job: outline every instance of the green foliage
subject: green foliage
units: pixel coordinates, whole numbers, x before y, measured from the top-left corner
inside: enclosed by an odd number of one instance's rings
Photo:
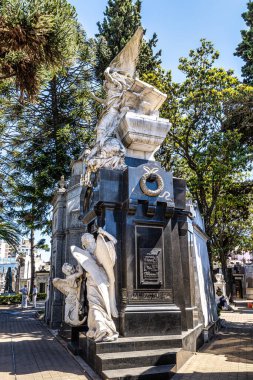
[[[13,295],[0,295],[0,305],[19,304],[20,304],[22,299],[22,295],[20,294],[15,294]]]
[[[16,249],[19,243],[20,232],[17,226],[13,223],[9,221],[5,220],[1,217],[0,218],[0,239],[2,239],[11,246],[15,249]]]
[[[251,154],[246,144],[242,143],[241,136],[237,129],[230,131],[223,128],[226,118],[225,108],[228,102],[242,92],[242,86],[230,70],[214,67],[215,62],[219,55],[211,43],[205,40],[201,40],[201,45],[198,49],[190,51],[188,58],[181,58],[179,67],[185,75],[185,80],[180,84],[171,84],[169,75],[163,85],[166,90],[167,86],[168,101],[163,112],[163,116],[168,118],[173,125],[159,153],[159,158],[166,169],[173,169],[176,176],[185,178],[193,199],[197,201],[201,213],[204,218],[207,233],[210,238],[209,253],[211,258],[215,256],[222,260],[239,241],[242,243],[243,237],[247,233],[249,210],[252,200],[252,188],[250,184],[245,182],[244,172],[250,169]],[[241,190],[240,195],[235,191],[239,186]],[[245,190],[243,195],[241,189]]]
[[[50,250],[49,246],[47,246],[49,245],[45,243],[46,241],[46,239],[41,239],[36,243],[35,248],[37,249],[41,249],[47,252],[51,251]]]
[[[96,36],[97,53],[96,74],[98,79],[102,81],[104,71],[109,65],[112,60],[123,48],[141,24],[141,1],[137,0],[133,5],[132,0],[108,0],[108,4],[104,13],[104,19],[102,23],[98,22],[98,26],[99,32]],[[147,42],[143,41],[142,47],[141,49],[138,70],[141,77],[146,72],[155,70],[160,65],[161,61],[160,58],[161,50],[154,54],[152,49],[156,47],[157,41],[157,37],[155,33],[152,38]]]
[[[47,296],[47,294],[45,293],[38,293],[37,295],[37,299],[38,301],[43,300],[45,300]]]
[[[242,30],[241,32],[242,42],[238,46],[236,50],[235,55],[241,57],[246,64],[242,67],[242,75],[246,83],[253,85],[253,4],[250,0],[247,4],[247,11],[242,14],[242,16],[247,26],[247,30]]]
[[[65,0],[2,0],[0,6],[0,79],[14,78],[16,85],[21,92],[21,98],[25,92],[31,98],[37,94],[43,78],[48,75],[49,69],[54,75],[62,66],[63,62],[74,59],[79,39],[79,31],[75,9]]]
[[[226,117],[226,119],[223,126],[224,130],[238,130],[240,133],[240,140],[243,144],[247,144],[252,150],[253,144],[253,127],[252,129],[253,121],[253,116],[252,112],[253,104],[253,87],[248,85],[244,85],[242,84],[239,92],[235,94],[230,100],[226,102],[224,110]]]
[[[122,49],[126,44],[140,24],[140,11],[141,3],[139,0],[134,4],[132,4],[132,0],[108,0],[108,4],[104,13],[104,19],[102,23],[97,23],[99,32],[96,36],[97,38],[97,54],[96,73],[98,78],[101,78],[106,68],[112,60]]]
[[[70,174],[70,164],[72,160],[78,158],[85,144],[90,142],[93,136],[93,130],[96,120],[93,114],[92,103],[89,97],[90,87],[92,83],[92,73],[91,66],[88,62],[90,55],[88,45],[84,40],[79,51],[79,57],[74,66],[63,68],[60,74],[54,76],[54,78],[44,85],[44,89],[38,95],[36,104],[27,103],[22,104],[17,100],[11,104],[8,110],[9,114],[5,113],[5,132],[2,136],[3,145],[6,151],[1,158],[9,175],[2,180],[5,184],[4,188],[10,189],[8,200],[4,200],[5,209],[9,210],[10,216],[14,217],[27,229],[37,229],[50,230],[49,216],[51,209],[51,199],[58,181],[63,174],[67,179]]]
[[[20,294],[15,294],[11,295],[0,295],[0,305],[18,304],[20,304],[22,300],[22,295]],[[37,297],[37,301],[44,300],[46,299],[47,294],[45,293],[38,293]]]

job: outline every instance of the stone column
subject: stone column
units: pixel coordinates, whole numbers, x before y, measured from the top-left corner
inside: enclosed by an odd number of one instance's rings
[[[59,328],[61,323],[63,319],[63,315],[64,301],[62,294],[58,290],[53,287],[52,283],[52,279],[56,277],[63,278],[62,266],[65,261],[65,248],[65,239],[66,205],[66,193],[65,189],[60,189],[55,195],[53,199],[53,212],[52,235],[51,262],[50,285],[49,283],[50,290],[49,301],[48,299],[46,310],[46,318],[51,328]]]

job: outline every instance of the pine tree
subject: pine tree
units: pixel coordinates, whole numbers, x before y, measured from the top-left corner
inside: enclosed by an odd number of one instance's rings
[[[82,61],[78,64],[66,70],[64,74],[55,76],[48,84],[38,97],[36,104],[28,104],[22,107],[22,112],[16,115],[9,143],[8,155],[10,159],[10,174],[12,181],[10,185],[12,189],[13,203],[9,208],[16,210],[16,215],[26,225],[31,223],[30,229],[45,229],[48,224],[48,214],[50,210],[50,202],[56,185],[62,175],[67,179],[70,174],[70,164],[72,160],[77,158],[85,145],[92,139],[94,126],[93,113],[88,94],[90,83],[90,66]],[[16,112],[20,104],[17,104]],[[27,221],[25,215],[29,216]]]
[[[62,68],[61,73],[55,75],[49,82],[44,84],[44,88],[37,97],[37,103],[20,103],[18,99],[12,99],[4,116],[4,125],[1,141],[3,149],[0,153],[0,198],[5,214],[11,218],[17,221],[24,234],[29,234],[31,245],[32,282],[34,277],[34,230],[41,230],[49,233],[51,225],[50,219],[51,201],[57,183],[62,175],[67,179],[70,174],[70,166],[71,160],[76,159],[84,148],[85,143],[89,143],[93,135],[93,128],[95,123],[92,105],[89,95],[93,72],[89,61],[90,53],[87,43],[85,41],[80,47],[78,61],[71,67]]]
[[[31,98],[37,94],[43,78],[48,75],[48,71],[56,72],[66,60],[73,58],[77,48],[79,35],[78,26],[75,9],[65,0],[2,0],[0,3],[0,80],[4,80],[14,78],[14,82],[21,93],[21,98],[25,93]]]
[[[244,82],[248,84],[253,85],[253,4],[250,0],[247,4],[247,11],[242,14],[242,18],[243,18],[248,28],[247,30],[242,30],[241,32],[242,42],[238,46],[236,50],[235,55],[242,58],[245,64],[242,68],[242,75],[244,79]]]
[[[97,57],[96,74],[99,80],[103,79],[104,70],[108,67],[113,58],[119,53],[141,24],[141,0],[137,0],[133,5],[132,0],[108,0],[108,4],[104,13],[104,19],[102,23],[98,22],[98,27],[99,33],[96,35],[97,39]],[[153,48],[155,48],[157,43],[157,36],[155,33],[152,38],[147,42],[143,41],[143,45],[140,54],[139,65],[138,70],[140,77],[146,72],[154,70],[161,64],[160,58],[161,52],[153,53]]]
[[[242,14],[242,16],[248,28],[241,31],[242,42],[237,47],[235,55],[242,58],[245,63],[242,69],[242,76],[244,79],[244,83],[248,85],[248,87],[242,87],[242,91],[228,102],[227,103],[225,110],[227,117],[226,123],[224,125],[224,129],[233,130],[238,129],[241,134],[240,139],[243,145],[245,143],[252,147],[253,145],[253,135],[252,122],[253,124],[252,111],[253,75],[253,4],[250,0],[247,5],[247,11]]]

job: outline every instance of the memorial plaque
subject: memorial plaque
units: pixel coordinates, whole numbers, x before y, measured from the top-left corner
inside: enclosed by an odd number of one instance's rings
[[[148,287],[153,286],[161,286],[163,282],[163,228],[161,227],[136,226],[136,250],[137,254],[136,256],[137,262],[136,262],[138,285],[142,287],[147,285]]]
[[[156,291],[154,290],[135,290],[137,289],[130,290],[126,290],[125,288],[124,295],[124,300],[125,302],[129,302],[131,304],[142,304],[153,302],[151,303],[156,303],[160,304],[161,303],[172,303],[173,299],[172,295],[172,291],[171,289],[161,290],[160,289]]]
[[[142,285],[145,284],[160,284],[159,273],[159,266],[158,257],[162,250],[157,248],[151,249],[152,248],[148,249],[141,248],[140,250],[141,258],[141,263],[142,267],[140,271],[141,278],[140,279]]]

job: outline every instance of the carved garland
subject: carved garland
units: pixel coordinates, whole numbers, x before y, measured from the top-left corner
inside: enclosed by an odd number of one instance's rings
[[[140,180],[140,185],[142,192],[146,195],[154,197],[159,195],[162,191],[164,188],[164,182],[162,178],[159,174],[150,171],[144,174],[143,174]],[[155,176],[155,180],[157,183],[157,188],[156,190],[152,190],[148,188],[146,183],[149,177],[150,177],[152,176],[150,175]]]

